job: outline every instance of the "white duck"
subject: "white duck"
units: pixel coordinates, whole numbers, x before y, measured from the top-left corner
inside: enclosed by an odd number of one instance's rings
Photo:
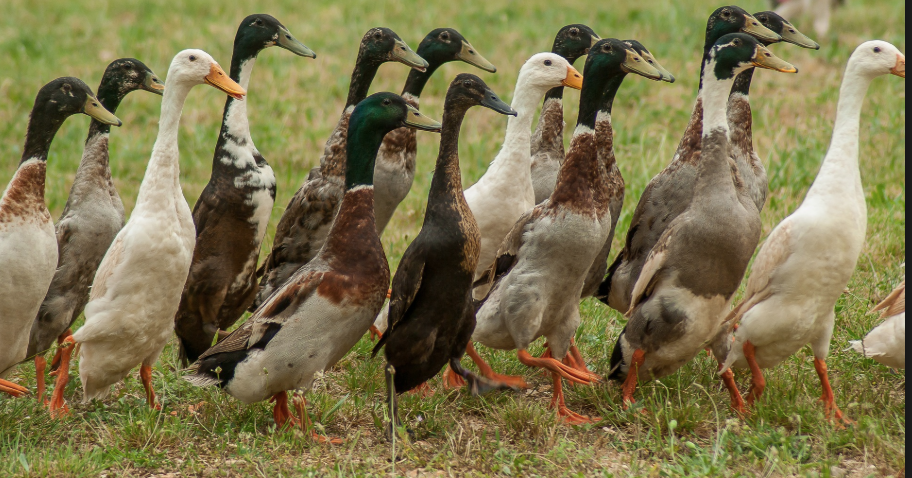
[[[107,396],[111,385],[124,378],[136,365],[141,364],[140,374],[150,406],[157,407],[151,383],[151,369],[172,334],[174,317],[188,273],[195,242],[195,230],[189,206],[184,198],[179,181],[178,127],[184,102],[193,86],[207,83],[240,100],[247,92],[228,76],[211,56],[200,50],[185,50],[174,56],[167,76],[157,139],[130,219],[116,237],[101,263],[91,289],[90,300],[85,309],[86,324],[66,341],[80,345],[80,374],[84,391],[84,401]],[[72,346],[63,355],[51,406],[52,413],[66,407],[63,397]]]
[[[481,247],[476,275],[476,280],[492,262],[503,239],[521,216],[535,205],[535,197],[531,174],[531,126],[538,104],[549,89],[562,86],[578,89],[582,88],[582,76],[565,58],[553,53],[540,53],[531,57],[521,68],[514,93],[511,107],[517,112],[517,116],[509,118],[502,148],[483,176],[472,186],[465,191],[465,198],[477,222],[481,236]],[[486,286],[475,289],[476,298],[483,297],[487,290]]]
[[[48,152],[54,137],[66,118],[77,113],[84,113],[107,125],[121,125],[120,121],[103,107],[87,85],[77,78],[63,77],[52,81],[39,89],[29,120],[25,144],[18,168],[0,199],[0,300],[0,377],[4,375],[25,358],[32,324],[54,276],[58,258],[58,251],[54,225],[46,205],[44,196]],[[0,378],[0,391],[18,397],[28,392],[26,388]]]
[[[881,302],[872,311],[881,311],[881,316],[885,318],[884,322],[869,332],[863,340],[849,342],[854,350],[887,366],[901,369],[905,369],[905,280],[897,287]]]
[[[890,73],[905,77],[905,59],[895,46],[883,41],[868,41],[858,47],[849,60],[840,92],[832,141],[817,177],[799,208],[776,227],[762,247],[754,263],[743,300],[725,319],[739,324],[729,353],[721,368],[724,373],[730,368],[750,368],[753,381],[746,400],[750,405],[762,394],[765,384],[761,369],[777,365],[809,343],[814,354],[814,364],[823,388],[822,402],[828,415],[847,422],[835,403],[825,363],[835,322],[834,306],[844,290],[854,270],[865,239],[867,214],[858,161],[859,124],[862,104],[869,85],[875,77]],[[734,396],[733,407],[744,409],[739,397]]]

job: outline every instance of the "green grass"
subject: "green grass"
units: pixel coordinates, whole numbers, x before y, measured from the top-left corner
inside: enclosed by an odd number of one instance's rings
[[[861,165],[870,221],[866,246],[848,291],[839,302],[829,365],[838,404],[859,425],[840,431],[827,422],[818,404],[819,384],[806,349],[768,373],[767,393],[751,417],[741,421],[730,410],[712,361],[703,355],[668,378],[641,386],[637,396],[648,414],[621,411],[619,388],[614,384],[566,388],[571,409],[605,418],[599,426],[578,428],[559,425],[549,408],[550,380],[519,365],[514,354],[482,351],[498,371],[525,375],[535,388],[526,392],[473,398],[463,391],[438,391],[432,398],[403,397],[400,408],[405,422],[418,433],[413,443],[397,443],[396,474],[437,473],[449,475],[842,476],[896,475],[905,468],[904,376],[847,350],[848,341],[862,337],[880,319],[866,312],[900,280],[905,251],[905,88],[902,79],[877,78],[868,94],[861,124]],[[562,5],[548,0],[422,3],[356,0],[342,2],[254,1],[221,2],[119,1],[71,2],[8,0],[0,21],[0,141],[0,183],[7,184],[17,165],[33,96],[44,82],[63,75],[79,76],[95,89],[108,61],[124,56],[138,57],[164,78],[172,55],[183,48],[204,48],[227,68],[236,26],[245,15],[266,9],[320,56],[312,62],[276,48],[263,53],[254,71],[249,100],[253,139],[277,172],[278,193],[272,226],[318,156],[340,113],[360,36],[371,26],[390,26],[414,47],[432,27],[454,26],[500,69],[494,76],[461,64],[447,64],[429,81],[421,108],[439,120],[446,85],[457,72],[475,72],[508,101],[520,65],[531,54],[548,49],[558,28],[568,23],[585,22],[603,36],[640,39],[679,80],[671,86],[632,77],[624,83],[614,107],[617,158],[627,183],[627,201],[617,229],[626,232],[635,203],[649,179],[668,163],[688,119],[696,87],[703,27],[714,2],[574,2]],[[154,379],[164,412],[149,411],[135,373],[104,402],[81,406],[78,378],[66,390],[74,414],[56,422],[32,399],[0,399],[0,476],[140,476],[177,472],[184,476],[279,476],[392,474],[390,446],[382,437],[384,388],[381,359],[369,359],[371,343],[365,338],[308,395],[310,413],[329,433],[347,439],[342,447],[317,446],[299,432],[275,432],[268,403],[246,406],[217,390],[195,388],[178,378],[175,348],[169,345],[155,369]],[[758,72],[753,90],[755,146],[770,172],[770,199],[762,216],[766,233],[797,206],[815,176],[830,139],[839,85],[846,59],[859,42],[878,37],[905,49],[905,2],[893,1],[867,5],[855,0],[836,13],[830,36],[815,39],[824,47],[817,52],[776,44],[774,52],[802,69],[798,76]],[[127,210],[132,209],[156,132],[160,97],[138,91],[127,98],[116,113],[126,124],[111,135],[112,169]],[[207,181],[225,95],[201,86],[190,95],[184,110],[180,136],[182,183],[187,200],[192,205]],[[383,237],[392,270],[419,229],[436,154],[437,136],[421,133],[415,186]],[[49,160],[47,200],[55,219],[61,212],[80,157],[89,119],[73,116],[58,133]],[[461,159],[466,186],[478,179],[499,148],[506,119],[478,107],[468,114],[461,138]],[[624,317],[593,301],[585,301],[577,343],[595,371],[603,373]],[[399,91],[408,71],[400,64],[383,65],[371,91]],[[11,378],[34,387],[34,368],[26,363]],[[578,93],[566,93],[566,116],[576,118]],[[767,1],[754,0],[741,4],[751,12],[767,8]],[[810,21],[797,19],[796,26],[811,34]],[[746,388],[747,376],[737,375],[740,387]],[[615,254],[625,234],[616,237]]]

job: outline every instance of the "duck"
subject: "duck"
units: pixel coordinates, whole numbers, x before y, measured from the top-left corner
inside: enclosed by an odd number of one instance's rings
[[[389,308],[390,327],[374,347],[373,356],[384,348],[389,399],[393,410],[397,408],[396,395],[415,389],[436,375],[448,363],[469,381],[475,395],[485,390],[485,380],[462,368],[459,361],[464,353],[475,324],[471,289],[478,258],[480,235],[473,216],[464,198],[458,152],[459,132],[466,113],[472,106],[483,106],[504,115],[516,115],[515,111],[498,97],[481,78],[471,74],[460,74],[450,84],[445,100],[439,151],[422,229],[408,247],[400,262],[393,278]],[[398,422],[397,413],[393,412],[393,421]]]
[[[602,163],[608,171],[608,179],[614,186],[611,190],[612,195],[609,207],[611,214],[611,228],[605,243],[587,273],[580,299],[595,296],[607,271],[607,262],[611,249],[615,233],[616,225],[623,206],[625,189],[625,182],[616,162],[612,141],[600,141],[598,154]],[[623,42],[631,48],[647,63],[659,72],[660,76],[656,81],[674,83],[675,77],[657,61],[654,55],[637,40],[623,40]],[[597,129],[596,134],[602,134]]]
[[[196,48],[180,51],[173,59],[166,78],[157,138],[130,218],[116,236],[98,268],[85,309],[85,324],[72,335],[66,338],[50,407],[53,416],[69,413],[63,394],[69,378],[68,371],[74,347],[78,344],[79,370],[83,391],[83,403],[107,397],[113,384],[125,378],[135,366],[140,365],[140,375],[149,406],[160,410],[152,384],[152,368],[170,338],[182,290],[188,274],[195,241],[195,229],[189,206],[184,198],[180,183],[178,136],[180,118],[184,103],[192,87],[206,83],[240,101],[247,92],[229,77],[208,53]]]
[[[121,126],[122,122],[104,107],[92,91],[82,80],[72,77],[60,77],[44,85],[37,94],[29,118],[25,142],[18,168],[0,198],[0,283],[5,284],[0,290],[0,330],[4,331],[0,339],[0,392],[16,397],[25,396],[30,390],[5,378],[27,355],[31,327],[52,282],[58,262],[58,249],[54,226],[45,201],[45,186],[48,155],[53,139],[65,120],[72,115],[82,113],[106,125]]]
[[[732,156],[745,187],[759,210],[763,210],[769,189],[767,174],[763,164],[753,147],[752,134],[752,113],[748,96],[755,69],[750,69],[738,75],[730,93],[727,109],[728,113]],[[765,11],[752,15],[762,24],[781,37],[781,42],[790,43],[808,49],[819,50],[820,46],[798,30],[786,20],[774,12]],[[774,42],[760,40],[767,47]]]
[[[672,220],[686,210],[692,198],[700,157],[701,136],[703,116],[702,84],[701,83],[689,122],[680,141],[671,163],[651,180],[642,194],[634,211],[626,237],[624,247],[615,257],[596,293],[597,298],[618,312],[625,313],[630,309],[632,291],[648,255]],[[706,26],[702,65],[706,62],[710,51],[718,39],[727,34],[742,32],[766,41],[778,41],[780,36],[760,23],[756,18],[737,6],[725,6],[717,9],[710,15]]]
[[[729,93],[737,75],[749,68],[760,67],[786,73],[798,73],[795,67],[777,57],[752,36],[742,33],[722,35],[709,51],[701,69],[702,99],[702,137],[692,200],[686,210],[672,221],[650,253],[633,290],[630,310],[625,314],[629,319],[617,340],[611,355],[608,379],[623,382],[623,408],[634,402],[633,397],[638,381],[661,378],[675,372],[710,344],[719,361],[723,360],[719,336],[723,320],[760,238],[760,214],[746,190],[735,186],[740,177],[732,174],[727,107]],[[733,380],[730,373],[725,378],[726,385],[731,387]]]
[[[378,232],[382,234],[399,204],[407,195],[413,183],[417,151],[416,132],[410,128],[400,128],[390,133],[385,137],[380,149],[375,168],[375,214]],[[454,28],[437,28],[428,33],[418,46],[417,54],[429,63],[424,71],[411,69],[401,94],[411,106],[418,108],[420,96],[427,82],[436,70],[445,63],[459,60],[490,73],[496,73],[496,67],[487,60]]]
[[[394,129],[405,126],[428,131],[439,131],[441,125],[412,107],[398,94],[383,92],[373,94],[357,104],[347,117],[345,191],[337,216],[331,227],[324,244],[314,259],[296,271],[244,324],[204,353],[190,368],[184,378],[193,385],[203,387],[216,385],[243,403],[253,403],[269,399],[274,403],[273,415],[278,428],[300,423],[307,430],[310,426],[303,398],[295,395],[294,404],[300,418],[292,417],[288,405],[288,390],[309,390],[316,374],[334,365],[355,345],[368,329],[386,298],[390,275],[388,263],[374,223],[373,180],[376,157],[384,136]],[[310,428],[311,437],[320,442],[341,443],[341,440],[320,436]]]
[[[92,118],[81,160],[63,212],[55,225],[58,254],[57,267],[47,293],[31,326],[26,357],[34,357],[39,402],[43,402],[45,390],[46,351],[50,349],[55,341],[59,344],[72,333],[70,329],[82,312],[88,300],[91,282],[104,255],[117,233],[124,226],[125,216],[123,204],[113,181],[109,160],[109,137],[112,125]],[[106,68],[97,91],[97,98],[105,109],[114,114],[127,94],[140,89],[157,95],[163,95],[164,84],[148,66],[135,58],[122,58],[112,61]],[[60,358],[58,353],[52,363],[52,368]]]
[[[379,27],[368,31],[362,38],[345,105],[341,118],[326,143],[319,166],[310,171],[306,181],[297,191],[289,202],[278,223],[270,252],[257,272],[260,279],[260,288],[254,301],[248,310],[254,311],[299,268],[314,258],[325,241],[344,194],[344,179],[346,168],[346,138],[349,118],[356,105],[366,98],[373,79],[382,63],[392,61],[399,62],[422,72],[428,68],[428,62],[415,53],[395,32],[387,28]]]
[[[905,281],[903,280],[889,295],[874,308],[872,312],[880,311],[884,321],[868,333],[863,340],[850,341],[850,345],[855,351],[880,363],[894,368],[905,369]]]
[[[471,339],[494,349],[517,350],[518,360],[526,366],[541,368],[550,373],[553,381],[551,406],[564,423],[585,424],[599,421],[599,417],[587,417],[572,411],[566,406],[562,390],[562,380],[583,384],[601,381],[598,375],[563,363],[580,322],[579,299],[586,272],[603,246],[611,227],[610,202],[618,185],[609,181],[608,170],[598,156],[599,150],[612,142],[611,116],[613,100],[624,78],[631,72],[652,79],[662,78],[660,72],[644,61],[631,47],[617,39],[602,39],[592,46],[585,63],[577,124],[555,188],[549,199],[536,206],[518,220],[502,243],[497,254],[476,286],[488,285],[489,291],[476,308],[476,327]],[[534,358],[526,349],[540,336],[546,337],[551,354],[545,358]],[[488,378],[522,387],[526,384],[518,376],[512,381],[503,376],[495,375]],[[490,373],[490,366],[478,364],[482,374]]]
[[[564,127],[563,100],[564,86],[559,86],[549,90],[545,95],[539,119],[531,140],[531,175],[536,205],[549,197],[554,188],[560,168],[565,156],[563,135]],[[561,28],[555,36],[551,52],[563,56],[572,66],[578,58],[587,54],[589,50],[600,38],[589,26],[582,24],[571,24]]]
[[[224,110],[222,124],[215,148],[211,177],[193,208],[193,220],[196,227],[196,243],[189,273],[174,322],[175,330],[179,340],[179,358],[185,367],[211,346],[217,332],[226,330],[238,320],[254,300],[258,287],[256,278],[257,260],[276,196],[276,179],[273,170],[253,142],[247,117],[247,99],[240,101],[228,95]],[[248,91],[251,74],[259,53],[272,46],[278,46],[300,57],[316,59],[316,54],[293,36],[281,22],[268,14],[252,14],[242,20],[236,34],[229,74],[232,80]]]
[[[477,222],[481,236],[481,242],[476,280],[494,259],[499,245],[519,217],[535,205],[531,176],[531,125],[538,103],[548,90],[560,86],[568,86],[575,89],[581,89],[583,77],[563,56],[546,52],[534,55],[527,60],[520,70],[511,105],[518,115],[508,118],[507,128],[501,149],[482,177],[464,192],[468,204]],[[484,295],[486,290],[476,288],[474,292],[476,300]]]
[[[905,57],[893,44],[874,39],[860,44],[849,58],[840,90],[832,139],[817,176],[799,207],[772,230],[755,259],[742,301],[725,317],[728,327],[738,324],[720,372],[729,374],[732,368],[750,369],[752,378],[746,401],[751,407],[766,389],[762,369],[773,368],[807,345],[811,346],[815,368],[822,386],[821,400],[827,417],[840,423],[852,423],[836,405],[826,363],[835,322],[835,306],[852,276],[864,244],[867,222],[865,198],[859,167],[859,133],[860,115],[866,91],[876,77],[889,74],[905,77]],[[740,395],[732,395],[732,408],[745,410]]]

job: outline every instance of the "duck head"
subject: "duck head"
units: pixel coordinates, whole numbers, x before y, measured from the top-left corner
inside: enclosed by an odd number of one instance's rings
[[[675,83],[675,77],[657,61],[653,54],[644,47],[641,43],[636,40],[624,40],[624,42],[636,52],[647,63],[657,70],[658,70],[661,75],[661,81],[665,81],[671,83]]]
[[[206,52],[196,49],[188,49],[180,52],[174,57],[170,65],[166,82],[193,86],[201,84],[207,84],[238,100],[242,100],[246,94],[245,90],[227,75],[217,62]]]
[[[457,75],[451,83],[447,92],[445,103],[445,108],[455,107],[461,109],[467,109],[473,106],[483,106],[493,110],[501,114],[516,116],[517,112],[511,107],[499,98],[499,96],[492,91],[481,78],[472,74],[465,73]]]
[[[428,117],[415,108],[407,104],[401,96],[388,92],[380,92],[367,97],[356,105],[350,116],[347,134],[346,151],[347,155],[346,176],[346,190],[361,185],[372,185],[375,160],[384,136],[392,130],[402,127],[434,132],[439,132],[442,126],[439,122]]]
[[[390,61],[399,62],[420,71],[425,71],[430,64],[417,54],[390,28],[378,27],[370,30],[363,36],[359,52],[358,63],[366,62],[375,65]]]
[[[120,101],[128,93],[138,90],[144,90],[159,95],[163,95],[164,89],[164,84],[151,69],[139,60],[132,58],[120,58],[109,64],[102,78],[97,95],[113,112],[117,105],[109,105],[107,97],[113,95]]]
[[[582,24],[572,24],[562,27],[555,37],[552,49],[552,53],[558,54],[566,59],[572,64],[580,57],[587,54],[589,50],[600,38],[590,27]]]
[[[626,338],[626,326],[622,330],[611,353],[609,365],[609,373],[607,377],[609,380],[621,382],[625,381],[630,368],[633,350]]]
[[[447,62],[456,61],[462,61],[485,71],[495,73],[497,68],[481,55],[457,30],[450,28],[438,28],[428,33],[418,46],[417,55],[428,62],[429,70],[434,69]]]
[[[299,56],[316,59],[316,55],[313,51],[295,38],[284,25],[271,15],[265,14],[252,14],[243,19],[238,28],[235,39],[235,56],[248,57],[255,57],[259,52],[268,47],[275,46],[285,49]]]
[[[715,44],[718,39],[725,35],[738,32],[745,33],[764,41],[775,42],[782,40],[779,35],[763,25],[755,18],[740,7],[731,5],[718,8],[712,13],[707,22],[704,47],[706,51]]]
[[[708,62],[713,65],[712,72],[717,79],[722,80],[731,78],[742,72],[755,67],[768,69],[785,73],[795,73],[799,72],[793,65],[775,56],[770,50],[754,37],[741,33],[727,34],[720,38],[712,48]]]
[[[781,37],[781,41],[794,44],[804,48],[818,50],[821,46],[802,33],[785,19],[776,13],[771,11],[764,11],[753,15],[760,23]],[[761,40],[766,46],[772,42]]]
[[[885,41],[877,40],[871,40],[863,43],[857,47],[850,58],[847,68],[852,70],[861,71],[868,76],[872,77],[889,74],[905,78],[905,56],[893,45]]]
[[[583,76],[562,56],[552,53],[538,53],[525,62],[519,73],[519,78],[517,82],[534,88],[543,89],[542,93],[551,88],[563,86],[573,88],[578,90],[582,88]]]
[[[54,80],[42,87],[37,95],[31,116],[42,115],[48,120],[61,122],[69,116],[79,113],[85,114],[106,125],[121,126],[122,122],[104,107],[92,91],[82,80],[72,77],[63,77]]]
[[[599,40],[590,50],[584,70],[586,78],[593,76],[609,78],[632,73],[654,80],[662,80],[662,73],[650,64],[636,52],[634,48],[625,42],[611,38]],[[584,82],[584,89],[588,85],[589,82]]]

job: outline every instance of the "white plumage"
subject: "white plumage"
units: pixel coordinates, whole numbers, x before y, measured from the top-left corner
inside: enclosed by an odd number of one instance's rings
[[[905,365],[905,280],[885,299],[871,311],[881,311],[885,321],[870,331],[863,340],[849,342],[854,350],[887,366],[904,369]]]

